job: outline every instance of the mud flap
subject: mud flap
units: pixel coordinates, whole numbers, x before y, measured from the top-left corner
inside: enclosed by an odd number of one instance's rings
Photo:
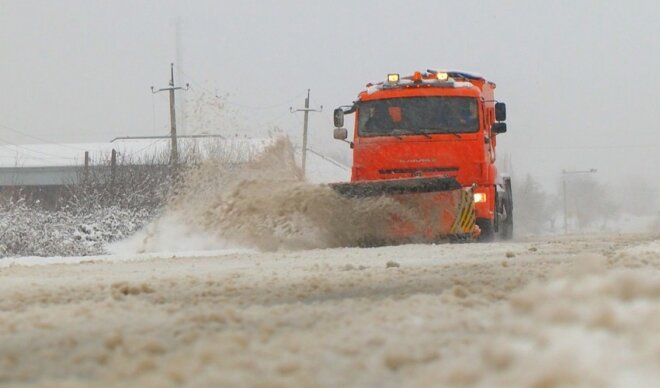
[[[451,228],[451,235],[472,235],[475,237],[479,235],[475,232],[476,215],[472,189],[463,189],[461,192],[461,197],[460,204],[458,207],[455,220]]]

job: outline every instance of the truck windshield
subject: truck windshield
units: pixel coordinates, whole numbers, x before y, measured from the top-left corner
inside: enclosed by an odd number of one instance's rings
[[[468,97],[443,97],[424,97],[396,98],[363,102],[359,104],[358,121],[358,133],[362,136],[396,136],[420,134],[424,135],[446,133],[461,133],[476,132],[479,128],[477,109],[477,99]]]

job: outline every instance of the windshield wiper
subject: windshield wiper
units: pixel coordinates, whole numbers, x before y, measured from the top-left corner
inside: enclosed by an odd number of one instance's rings
[[[458,139],[462,139],[461,135],[458,132],[450,130],[448,130],[441,133],[446,134],[450,134],[458,138]]]
[[[415,131],[404,129],[396,128],[392,131],[397,131],[401,133],[401,134],[410,135],[422,135],[426,137],[427,138],[431,138],[431,136],[428,132],[424,130]]]
[[[407,135],[412,133],[406,129],[399,128],[395,128],[391,130],[391,135],[401,140],[403,140],[403,136],[400,135]],[[394,133],[397,132],[399,133]]]
[[[429,139],[432,138],[432,137],[427,130],[420,129],[420,132],[418,132],[424,136]]]

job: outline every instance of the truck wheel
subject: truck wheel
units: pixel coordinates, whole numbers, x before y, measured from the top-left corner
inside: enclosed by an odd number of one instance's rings
[[[502,223],[500,227],[501,229],[500,234],[500,238],[503,240],[511,240],[513,237],[513,221],[508,219],[503,222]]]
[[[513,237],[513,202],[512,193],[511,178],[505,178],[505,197],[502,203],[504,214],[506,214],[506,218],[500,222],[501,233],[500,235],[502,240],[511,240]]]
[[[513,237],[513,220],[511,211],[512,207],[509,200],[504,202],[504,207],[507,215],[507,219],[503,220],[501,224],[501,240],[511,240]]]

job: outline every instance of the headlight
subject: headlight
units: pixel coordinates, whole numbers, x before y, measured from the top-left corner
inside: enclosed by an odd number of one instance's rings
[[[399,74],[388,74],[388,83],[393,84],[395,84],[399,82],[399,78],[400,78]]]
[[[486,193],[474,193],[474,202],[477,203],[481,203],[486,202],[487,198]]]

